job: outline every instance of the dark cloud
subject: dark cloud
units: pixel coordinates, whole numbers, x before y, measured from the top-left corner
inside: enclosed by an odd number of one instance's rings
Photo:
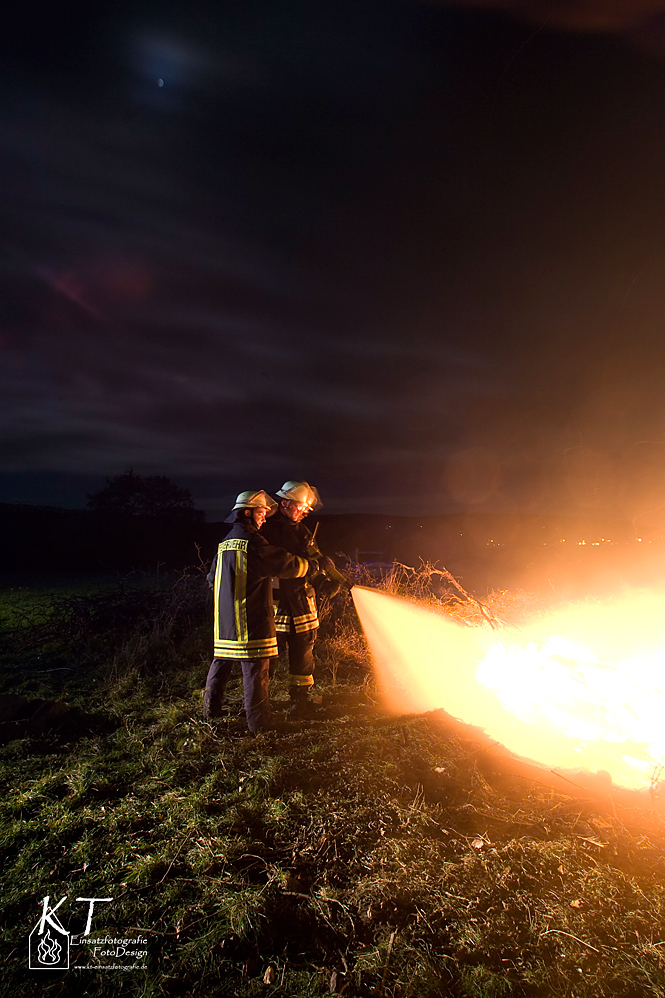
[[[239,4],[89,6],[43,22],[13,9],[13,27],[2,36],[0,144],[6,165],[1,207],[6,249],[0,261],[0,496],[33,495],[70,495],[132,465],[141,474],[165,474],[189,484],[210,510],[242,487],[277,487],[285,478],[303,476],[321,486],[327,507],[434,512],[452,508],[633,508],[624,468],[652,503],[659,487],[656,460],[638,442],[665,440],[661,406],[663,277],[665,68],[612,37],[548,30],[565,22],[590,29],[600,5],[552,5],[552,21],[534,36],[533,26],[461,6],[360,2],[310,5],[253,1]],[[617,31],[659,11],[645,6],[604,5]]]

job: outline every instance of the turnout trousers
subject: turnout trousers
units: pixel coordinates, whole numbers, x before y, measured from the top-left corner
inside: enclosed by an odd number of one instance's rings
[[[292,700],[305,699],[314,683],[315,662],[313,650],[317,634],[317,629],[297,633],[292,622],[288,633],[278,632],[278,646],[281,653],[288,650],[289,670],[289,693]],[[272,660],[273,668],[278,660]]]
[[[240,664],[242,671],[244,699],[247,725],[251,733],[255,733],[268,726],[272,718],[269,695],[269,677],[270,659],[243,660],[216,658],[212,660],[206,681],[204,700],[204,717],[209,718],[220,716],[226,688],[234,663]]]

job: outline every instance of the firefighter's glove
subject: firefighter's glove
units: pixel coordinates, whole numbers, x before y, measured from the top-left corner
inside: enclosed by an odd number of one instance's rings
[[[332,598],[337,595],[342,587],[338,582],[330,580],[326,575],[319,575],[315,586],[318,596]]]
[[[320,563],[320,568],[325,574],[328,579],[338,584],[338,586],[350,592],[353,586],[353,584],[336,566],[333,560],[327,556],[322,556]]]

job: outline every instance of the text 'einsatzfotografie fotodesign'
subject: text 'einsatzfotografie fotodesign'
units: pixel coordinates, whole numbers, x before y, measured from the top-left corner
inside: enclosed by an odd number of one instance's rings
[[[28,962],[30,970],[53,970],[66,971],[70,969],[135,971],[147,969],[148,941],[144,934],[135,930],[128,934],[120,930],[93,930],[93,917],[96,913],[95,906],[99,904],[112,905],[113,897],[76,897],[76,904],[88,904],[84,930],[78,933],[65,928],[56,912],[67,900],[67,894],[51,907],[48,894],[42,900],[42,915],[29,935]],[[110,917],[112,909],[105,907],[105,914]]]

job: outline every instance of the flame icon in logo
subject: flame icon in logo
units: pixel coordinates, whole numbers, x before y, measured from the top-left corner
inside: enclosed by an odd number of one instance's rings
[[[38,949],[38,956],[39,962],[52,965],[57,963],[60,957],[62,947],[57,940],[52,938],[48,929],[45,935],[39,944]]]

